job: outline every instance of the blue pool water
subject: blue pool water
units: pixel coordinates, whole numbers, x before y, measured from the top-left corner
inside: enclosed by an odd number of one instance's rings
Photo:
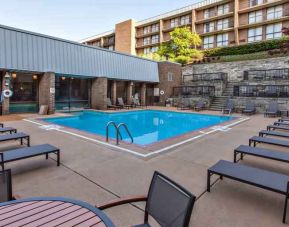
[[[232,119],[232,117],[207,115],[190,113],[183,113],[167,111],[145,110],[141,111],[137,111],[118,113],[108,113],[89,111],[85,111],[74,116],[45,119],[45,121],[50,123],[77,129],[103,136],[106,136],[106,126],[109,121],[113,121],[117,124],[121,123],[125,123],[133,136],[135,144],[144,146],[167,139],[178,136],[203,128],[213,126]],[[120,129],[124,141],[130,141],[128,136],[124,129]],[[110,129],[110,137],[115,139],[115,131],[112,126]]]

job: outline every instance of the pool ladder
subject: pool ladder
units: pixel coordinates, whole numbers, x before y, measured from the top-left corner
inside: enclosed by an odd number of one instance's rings
[[[125,129],[131,140],[131,143],[135,142],[134,141],[132,136],[126,124],[124,123],[120,123],[119,125],[115,125],[117,124],[113,121],[111,121],[107,123],[106,128],[106,142],[110,141],[109,140],[109,126],[112,125],[116,130],[116,144],[119,145],[119,139],[122,140],[123,140],[123,138],[120,132],[120,128],[123,127]]]

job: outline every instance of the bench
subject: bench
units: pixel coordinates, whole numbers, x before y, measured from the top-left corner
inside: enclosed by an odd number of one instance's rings
[[[259,132],[259,136],[262,137],[264,137],[264,135],[275,136],[280,137],[289,138],[289,133],[285,133],[277,131],[269,131],[263,130]]]
[[[60,150],[57,148],[51,145],[47,144],[42,144],[44,145],[39,145],[10,150],[0,153],[0,165],[2,166],[2,170],[4,170],[4,164],[10,162],[19,160],[33,157],[42,155],[46,155],[46,159],[48,159],[48,154],[53,153],[57,155],[57,166],[61,165],[60,164]]]
[[[283,126],[272,125],[268,125],[267,127],[267,131],[275,130],[279,130],[277,129],[282,130],[289,131],[289,127]]]
[[[215,175],[219,175],[221,179],[224,177],[244,183],[257,187],[278,193],[284,195],[285,195],[285,202],[283,212],[283,218],[282,220],[284,224],[286,220],[287,206],[289,195],[289,176],[282,174],[243,165],[222,160],[207,170],[207,191],[210,192],[211,184],[211,176],[215,174]]]
[[[10,134],[15,133],[17,133],[17,129],[10,127],[0,127],[0,133],[4,133],[9,132]]]
[[[263,148],[251,147],[246,145],[242,145],[240,146],[234,150],[234,161],[235,163],[240,160],[243,160],[244,155],[250,155],[258,157],[280,161],[289,163],[289,153],[282,152],[268,149]],[[237,155],[240,154],[240,158],[241,159],[237,160]]]
[[[289,141],[282,140],[270,138],[264,137],[253,136],[255,137],[250,138],[249,141],[249,145],[250,147],[253,143],[254,148],[257,144],[258,143],[263,143],[273,145],[285,147],[289,147]]]
[[[21,145],[25,144],[24,143],[24,140],[26,140],[26,144],[29,148],[30,144],[30,136],[24,133],[14,133],[12,134],[0,135],[0,142],[2,142],[14,140],[20,140]]]

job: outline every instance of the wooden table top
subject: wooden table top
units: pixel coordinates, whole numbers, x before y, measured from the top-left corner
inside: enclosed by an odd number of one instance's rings
[[[12,201],[0,204],[0,226],[12,226],[10,227],[25,226],[33,227],[40,226],[45,226],[49,227],[56,226],[83,226],[110,227],[114,227],[114,225],[104,213],[98,209],[84,202],[63,198],[32,198],[30,199],[25,199]]]

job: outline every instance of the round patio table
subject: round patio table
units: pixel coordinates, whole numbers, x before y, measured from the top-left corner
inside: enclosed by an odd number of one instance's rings
[[[45,226],[49,227],[56,226],[83,226],[110,227],[114,227],[114,225],[108,217],[101,211],[95,207],[85,202],[64,198],[51,198],[33,198],[16,200],[8,202],[0,203],[0,226],[11,226],[15,227],[20,226],[27,226],[31,227],[36,226]]]

